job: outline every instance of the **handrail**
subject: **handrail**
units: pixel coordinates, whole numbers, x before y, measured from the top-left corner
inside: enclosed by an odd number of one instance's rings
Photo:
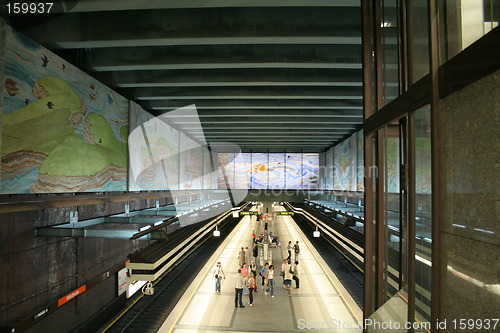
[[[193,247],[198,241],[211,231],[212,227],[229,216],[232,216],[234,208],[221,214],[215,218],[209,221],[202,227],[174,248],[153,263],[134,263],[130,262],[126,264],[127,269],[135,270],[150,270],[152,274],[134,274],[132,270],[129,280],[140,281],[154,281],[170,267],[173,262],[174,262]],[[239,207],[240,210],[245,208],[250,203],[246,203],[241,207]],[[153,271],[162,266],[164,267],[153,273]],[[166,261],[170,261],[170,264],[163,265]]]
[[[329,226],[325,223],[308,212],[302,209],[296,208],[288,203],[289,207],[295,212],[302,215],[312,222],[316,224],[323,232],[333,239],[340,243],[344,245],[343,248],[348,251],[351,255],[364,264],[364,249],[350,240],[350,239],[344,236],[340,233]],[[352,250],[355,249],[356,251]]]

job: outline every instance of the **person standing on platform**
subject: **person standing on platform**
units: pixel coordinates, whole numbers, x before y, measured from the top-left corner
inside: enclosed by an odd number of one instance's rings
[[[288,255],[287,260],[290,261],[292,260],[292,253],[291,255],[293,248],[292,241],[289,241],[287,245],[287,249]]]
[[[265,284],[266,276],[269,269],[269,263],[266,262],[262,269],[260,273],[260,275],[262,278],[262,286],[266,285]]]
[[[249,304],[252,308],[253,304],[253,292],[255,287],[255,282],[254,277],[252,273],[249,273],[247,283],[246,281],[246,285],[248,289],[249,300]]]
[[[259,262],[257,261],[258,257],[258,247],[257,243],[254,242],[253,245],[252,252],[252,256],[254,260],[255,263]]]
[[[252,261],[249,267],[249,268],[254,280],[254,291],[257,291],[257,285],[256,281],[257,271],[256,273],[257,267],[254,261]]]
[[[245,262],[245,254],[244,247],[241,247],[241,250],[239,250],[238,255],[239,263],[239,267],[242,267],[244,262]]]
[[[274,266],[272,265],[270,265],[268,270],[266,274],[266,281],[267,289],[265,290],[265,294],[267,295],[269,291],[274,299]]]
[[[220,262],[217,262],[216,266],[213,273],[213,276],[215,280],[215,286],[216,292],[220,292],[221,290],[221,280],[226,278],[225,275],[225,274]]]
[[[246,263],[244,263],[241,268],[241,275],[242,275],[245,282],[244,291],[245,296],[248,292],[247,293],[246,283],[248,276],[248,267]]]
[[[301,268],[298,261],[295,261],[295,264],[293,268],[293,273],[294,271],[293,277],[293,281],[294,279],[296,284],[296,288],[297,290],[300,286],[300,280]]]
[[[285,285],[285,272],[289,267],[289,261],[286,259],[284,259],[284,261],[281,267],[281,271],[280,274],[283,278],[283,285]]]
[[[296,241],[296,244],[294,246],[295,260],[293,261],[299,261],[299,256],[300,252],[299,241]]]
[[[287,266],[284,272],[285,273],[284,278],[284,285],[286,290],[291,290],[291,285],[294,273],[293,268],[291,264],[287,264],[286,266]]]
[[[252,234],[251,235],[252,239],[252,243],[256,243],[255,242],[256,237],[255,230],[252,230]]]
[[[238,273],[237,274],[234,282],[235,292],[235,307],[238,307],[238,302],[239,300],[239,305],[240,309],[245,307],[243,304],[242,299],[243,293],[243,289],[245,285],[245,282],[242,275],[241,274],[241,269],[238,269]]]
[[[248,246],[246,246],[244,252],[245,250],[245,263],[250,263],[251,259],[250,260],[251,255],[251,251],[249,250]]]

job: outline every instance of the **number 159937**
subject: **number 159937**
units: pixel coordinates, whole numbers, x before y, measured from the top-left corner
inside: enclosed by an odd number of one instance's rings
[[[52,8],[54,3],[46,2],[42,2],[38,3],[34,2],[29,3],[27,2],[14,2],[6,4],[7,12],[9,14],[49,14]]]

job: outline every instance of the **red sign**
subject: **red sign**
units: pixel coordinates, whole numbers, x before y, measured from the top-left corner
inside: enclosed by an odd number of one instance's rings
[[[58,300],[58,307],[62,306],[63,305],[69,301],[73,299],[86,291],[86,285],[84,285],[79,288],[73,291],[67,295],[63,297]]]

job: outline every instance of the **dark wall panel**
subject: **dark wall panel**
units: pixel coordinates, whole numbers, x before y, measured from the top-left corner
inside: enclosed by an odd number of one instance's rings
[[[120,213],[124,213],[124,202],[109,203],[61,208],[53,208],[21,212],[0,214],[0,269],[2,273],[2,283],[0,283],[0,326],[14,326],[24,319],[32,317],[36,313],[81,286],[113,269],[127,260],[128,254],[148,245],[148,241],[90,238],[48,237],[35,237],[35,231],[37,227],[60,224],[68,222],[70,212],[77,210],[79,214],[79,220],[83,220]],[[117,297],[117,279],[115,273],[87,291],[38,321],[27,331],[32,332],[69,332],[88,320]],[[130,201],[130,210],[155,207],[155,199]],[[162,205],[167,204],[167,198],[159,200]],[[121,226],[111,225],[116,228]]]

